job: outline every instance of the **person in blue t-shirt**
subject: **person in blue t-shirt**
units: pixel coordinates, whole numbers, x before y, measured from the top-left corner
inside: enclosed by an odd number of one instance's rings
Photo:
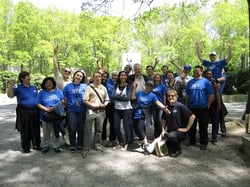
[[[200,148],[201,150],[205,150],[207,149],[208,139],[208,130],[209,114],[208,109],[210,108],[211,104],[214,99],[214,90],[211,84],[206,78],[202,77],[203,71],[203,67],[198,65],[194,67],[194,78],[190,80],[187,84],[186,89],[186,103],[189,108],[194,114],[196,117],[194,123],[189,131],[189,145],[195,145],[196,143],[196,128],[198,120],[199,122],[200,144]]]
[[[148,80],[145,84],[146,89],[144,91],[140,91],[136,93],[136,89],[137,85],[135,82],[131,99],[133,100],[134,108],[133,123],[136,135],[138,136],[142,144],[142,147],[145,151],[148,144],[148,143],[146,135],[146,131],[145,118],[149,118],[150,121],[150,115],[147,115],[148,111],[147,110],[154,104],[155,104],[159,107],[166,112],[169,112],[165,106],[166,105],[162,104],[154,93],[152,93],[152,88],[153,90],[154,85],[153,81]]]
[[[207,68],[205,69],[211,70],[213,75],[213,78],[218,79],[222,77],[222,71],[223,69],[232,58],[232,42],[228,43],[228,56],[226,58],[218,60],[216,59],[217,55],[216,52],[213,51],[209,53],[209,57],[210,61],[208,60],[203,59],[202,54],[201,56],[200,44],[198,43],[196,43],[196,47],[197,55],[202,64],[203,65]]]
[[[83,98],[86,88],[87,87],[85,74],[80,70],[79,70],[74,73],[73,78],[73,82],[66,85],[63,91],[66,109],[67,109],[66,115],[69,128],[70,146],[70,150],[71,152],[75,152],[77,150],[82,150],[83,146],[83,133],[84,135],[83,129],[85,123],[86,113],[86,107],[83,103]],[[77,139],[76,137],[77,134]]]
[[[31,145],[31,141],[33,145],[33,149],[40,150],[40,146],[41,140],[40,133],[39,114],[38,110],[36,106],[36,99],[38,92],[35,86],[34,86],[30,84],[31,76],[30,78],[30,73],[26,71],[21,71],[23,72],[19,73],[18,79],[20,83],[15,87],[13,86],[17,83],[15,81],[11,81],[10,83],[10,87],[8,87],[7,92],[7,96],[11,98],[17,97],[16,120],[16,129],[20,132],[21,138],[21,146],[23,150],[24,153],[29,153],[30,151]]]
[[[155,74],[153,78],[154,83],[154,87],[152,91],[157,97],[159,101],[165,105],[166,105],[166,97],[167,89],[162,83],[161,85],[162,80],[161,79],[161,75],[159,74]],[[161,118],[162,114],[162,109],[155,104],[154,104],[152,108],[152,111],[154,123],[154,137],[157,138],[161,133],[161,126],[162,122]]]
[[[54,110],[53,106],[62,101],[64,97],[62,92],[60,89],[56,88],[56,81],[51,77],[46,77],[43,81],[41,85],[42,90],[38,94],[36,102],[38,107],[40,110],[40,119],[42,123],[43,135],[43,144],[42,153],[47,153],[49,150],[49,146],[51,143],[56,153],[60,153],[61,151],[60,146],[59,137],[56,137],[56,133],[53,125],[52,122],[46,122],[44,116],[45,112],[50,113]]]

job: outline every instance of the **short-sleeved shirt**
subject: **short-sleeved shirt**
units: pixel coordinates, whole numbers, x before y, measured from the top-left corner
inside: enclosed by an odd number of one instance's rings
[[[70,112],[82,112],[86,111],[86,108],[84,104],[83,103],[83,96],[87,87],[87,84],[83,83],[81,84],[77,84],[71,83],[66,85],[63,91],[64,97],[67,98],[67,111]]]
[[[35,106],[36,106],[36,98],[38,94],[38,92],[35,86],[31,85],[29,86],[25,86],[22,84],[18,84],[16,88],[13,88],[14,97],[15,95],[17,98],[17,103],[23,106],[31,108]]]
[[[146,108],[151,106],[158,101],[159,101],[157,97],[154,93],[150,92],[151,93],[147,93],[144,91],[139,91],[136,95],[136,102],[139,106],[139,108],[135,110],[134,115],[134,119],[138,119],[144,116],[145,115],[143,111],[143,108]]]
[[[83,101],[88,101],[93,104],[98,105],[103,104],[101,103],[103,102],[104,103],[105,101],[109,101],[109,98],[106,87],[101,84],[100,85],[90,84],[86,89],[85,93],[83,97]],[[90,86],[90,85],[93,86],[100,96],[102,100],[101,102],[99,98],[95,92]]]
[[[152,91],[157,97],[160,102],[163,103],[164,103],[163,98],[165,94],[166,96],[167,90],[167,89],[164,85],[160,84],[159,85],[155,85]],[[152,105],[157,108],[159,107],[156,105]]]
[[[41,90],[38,95],[36,101],[37,105],[40,104],[46,107],[51,107],[58,103],[60,101],[64,98],[63,92],[57,88],[55,89],[54,90],[54,91]],[[40,110],[40,118],[43,122],[43,117],[44,111],[42,110]]]
[[[55,76],[55,79],[57,88],[59,88],[62,92],[64,88],[67,84],[68,84],[72,82],[70,79],[69,79],[65,81],[63,78],[62,74],[58,71]]]
[[[190,117],[193,113],[183,104],[179,102],[177,102],[172,105],[168,106],[168,110],[172,111],[171,112],[170,114],[165,114],[167,113],[163,112],[162,117],[163,120],[166,120],[166,124],[167,130],[168,132],[176,130],[179,128],[185,128],[187,125],[188,121]]]
[[[188,102],[187,104],[189,108],[204,108],[208,106],[208,96],[213,94],[215,93],[214,90],[213,86],[211,84],[206,78],[203,77],[199,79],[191,79],[188,83],[186,87],[186,92],[188,96]]]
[[[212,71],[212,77],[216,79],[222,77],[222,70],[226,65],[227,64],[226,59],[221,59],[215,62],[211,62],[207,60],[203,60],[202,65],[204,65],[207,69]]]

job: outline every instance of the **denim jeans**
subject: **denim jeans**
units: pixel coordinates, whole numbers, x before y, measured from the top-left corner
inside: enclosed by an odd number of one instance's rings
[[[95,129],[94,134],[94,145],[99,144],[101,144],[101,140],[102,128],[103,122],[105,118],[105,111],[95,111],[88,109],[87,113],[86,114],[86,118],[84,130],[84,146],[83,146],[85,151],[86,151],[90,150],[92,142],[92,130],[93,124]]]
[[[115,130],[118,137],[118,140],[120,144],[128,144],[132,141],[131,139],[130,130],[130,126],[132,123],[132,109],[124,110],[119,110],[115,109],[114,114],[114,120]],[[123,126],[125,134],[125,143],[121,132],[121,119],[123,119]]]
[[[74,148],[72,147],[78,148],[76,147],[82,148],[83,146],[83,141],[84,129],[86,113],[84,112],[77,113],[73,112],[67,112],[67,117],[69,132],[70,143],[70,147]]]
[[[168,150],[169,153],[173,153],[177,151],[180,151],[181,153],[181,141],[185,139],[185,133],[180,132],[176,130],[174,131],[168,132],[167,137],[166,143]]]

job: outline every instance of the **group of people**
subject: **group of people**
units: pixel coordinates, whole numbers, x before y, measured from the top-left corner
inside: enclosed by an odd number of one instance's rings
[[[13,81],[7,91],[7,95],[12,98],[17,96],[17,109],[16,128],[20,131],[22,148],[25,153],[30,152],[31,146],[45,154],[49,151],[52,145],[56,153],[61,153],[59,138],[60,134],[64,137],[65,143],[69,145],[69,149],[72,153],[78,150],[82,151],[82,157],[86,158],[92,149],[103,152],[107,144],[126,151],[130,145],[138,136],[141,148],[149,154],[159,149],[156,141],[149,143],[146,130],[146,125],[154,125],[154,140],[162,139],[167,148],[169,156],[176,157],[182,153],[181,142],[188,136],[190,145],[196,145],[196,134],[197,124],[199,124],[200,144],[200,150],[206,150],[208,143],[208,125],[210,120],[212,124],[212,143],[216,145],[220,123],[222,135],[226,136],[222,98],[223,86],[225,82],[224,66],[232,59],[232,44],[228,43],[229,54],[225,59],[217,60],[215,51],[209,54],[210,61],[202,59],[199,44],[196,44],[197,54],[202,64],[193,67],[193,76],[189,75],[192,69],[191,65],[185,65],[183,69],[171,59],[171,63],[181,71],[176,73],[168,69],[167,65],[162,66],[162,74],[154,72],[155,66],[160,62],[155,58],[155,64],[146,67],[147,75],[142,75],[141,64],[134,64],[132,73],[132,67],[128,65],[120,72],[115,71],[110,74],[97,62],[99,70],[94,73],[89,81],[83,68],[75,71],[71,79],[71,68],[64,68],[60,74],[57,56],[58,48],[54,47],[54,70],[55,78],[47,77],[43,79],[40,92],[30,84],[30,73],[25,71],[21,72],[18,77],[19,83],[16,87]],[[42,126],[43,134],[43,139],[41,147],[40,126]],[[91,133],[94,126],[94,139]],[[109,121],[109,131],[107,134],[107,125]],[[124,136],[121,129],[121,123],[123,126]],[[202,71],[205,65],[206,70]]]

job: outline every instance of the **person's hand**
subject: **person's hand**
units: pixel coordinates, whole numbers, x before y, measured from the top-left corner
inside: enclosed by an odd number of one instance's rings
[[[198,49],[200,48],[200,43],[198,42],[195,43],[195,48]]]
[[[138,84],[135,80],[133,83],[133,87],[135,90],[136,88],[137,90]]]
[[[159,64],[160,60],[159,61],[158,57],[155,57],[155,62],[154,60],[155,65]]]
[[[188,129],[186,128],[179,128],[177,129],[179,132],[183,132],[184,133],[188,131]]]
[[[232,48],[233,43],[231,42],[230,42],[227,44],[228,48]]]
[[[54,54],[57,54],[58,50],[58,44],[59,43],[55,42],[53,48],[54,46]]]
[[[46,112],[52,112],[54,110],[53,107],[47,107],[46,110]]]
[[[14,79],[10,80],[9,85],[10,83],[10,87],[14,87],[15,83],[16,85],[16,81],[17,80]]]
[[[164,139],[166,138],[167,133],[164,129],[161,133],[161,138]]]
[[[171,113],[171,112],[167,107],[167,105],[163,110],[166,114],[170,115]]]

